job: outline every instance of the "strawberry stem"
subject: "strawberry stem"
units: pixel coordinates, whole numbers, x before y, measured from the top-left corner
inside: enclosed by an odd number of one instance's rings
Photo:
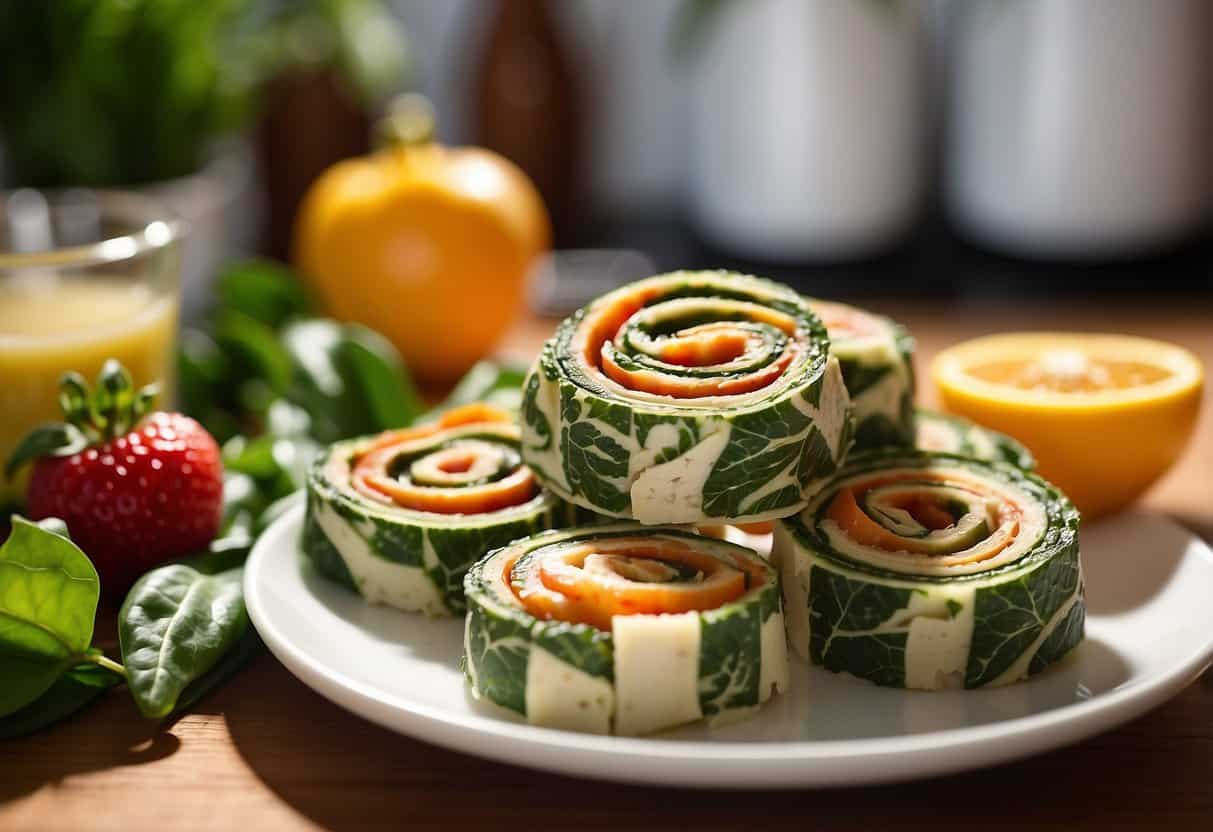
[[[130,374],[122,364],[112,358],[103,365],[91,394],[87,384],[77,372],[65,373],[60,382],[60,399],[66,420],[78,428],[95,443],[124,435],[152,409],[159,389],[155,384],[136,389]]]
[[[100,419],[95,410],[86,380],[78,372],[70,371],[63,374],[60,380],[59,401],[66,423],[77,428],[91,440],[99,439],[98,423]]]
[[[67,456],[126,434],[153,409],[158,390],[155,384],[136,389],[130,374],[118,361],[109,358],[103,366],[92,392],[83,376],[73,371],[65,372],[60,379],[59,401],[65,422],[40,426],[18,444],[5,466],[5,475],[10,478],[21,466],[38,458],[50,456]]]

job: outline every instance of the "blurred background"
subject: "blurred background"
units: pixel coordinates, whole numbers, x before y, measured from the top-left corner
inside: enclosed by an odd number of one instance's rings
[[[189,222],[183,271],[185,318],[201,314],[218,265],[243,252],[289,258],[296,211],[310,183],[333,162],[370,151],[374,124],[394,94],[418,90],[432,102],[442,143],[491,147],[522,167],[543,194],[559,249],[577,249],[548,263],[534,302],[556,313],[617,281],[675,267],[725,266],[766,274],[818,295],[1132,291],[1213,291],[1213,4],[1194,0],[562,0],[50,0],[7,4],[0,11],[0,127],[3,186],[131,188],[154,197]]]

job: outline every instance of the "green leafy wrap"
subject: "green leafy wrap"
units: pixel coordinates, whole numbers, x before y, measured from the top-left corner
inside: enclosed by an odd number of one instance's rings
[[[645,527],[630,523],[545,532],[498,549],[472,567],[465,580],[467,603],[464,664],[472,693],[520,714],[533,724],[593,733],[644,734],[703,718],[745,715],[787,685],[787,655],[777,575],[753,550],[672,527]],[[643,610],[654,593],[675,598],[666,605],[692,607],[679,612],[620,614],[605,601],[577,601],[619,591]],[[577,586],[568,596],[545,584],[553,574]],[[739,595],[720,597],[707,594],[740,579]],[[705,609],[684,601],[688,597],[721,601]]]
[[[827,327],[831,344],[831,354],[838,358],[846,387],[854,407],[855,429],[855,451],[888,446],[912,447],[915,439],[915,413],[914,406],[915,378],[913,366],[914,342],[905,328],[892,320],[846,304],[809,298],[809,305]]]
[[[848,673],[887,686],[927,689],[1000,685],[1018,681],[1061,659],[1083,639],[1085,608],[1078,539],[1079,515],[1065,496],[1043,480],[1010,465],[941,454],[902,452],[861,457],[848,464],[799,515],[776,523],[772,557],[781,572],[790,643],[797,652],[829,670]]]
[[[916,445],[919,450],[950,453],[982,460],[1006,462],[1028,471],[1034,470],[1036,465],[1034,457],[1026,447],[1010,436],[978,425],[961,417],[920,408],[916,410],[917,433]]]
[[[801,508],[817,482],[836,470],[851,441],[850,406],[837,360],[829,356],[826,330],[797,293],[768,280],[722,272],[677,272],[636,282],[603,296],[564,321],[543,348],[525,383],[522,411],[522,454],[545,485],[563,498],[598,513],[647,523],[750,522],[788,516]]]
[[[321,573],[360,593],[370,602],[433,615],[452,615],[464,612],[463,578],[471,564],[493,549],[537,531],[570,524],[576,521],[577,510],[539,487],[518,455],[518,427],[504,422],[476,422],[451,426],[435,425],[340,442],[331,446],[312,466],[307,481],[307,503],[301,546]],[[486,507],[483,511],[438,511],[434,508],[462,508],[469,499]]]

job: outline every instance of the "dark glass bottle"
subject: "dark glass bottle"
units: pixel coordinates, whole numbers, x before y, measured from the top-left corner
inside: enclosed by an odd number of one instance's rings
[[[542,0],[496,0],[475,81],[474,129],[476,143],[501,153],[519,165],[536,184],[551,214],[557,244],[567,246],[585,220],[579,196],[579,172],[583,136],[582,111],[575,71],[551,13],[550,4]]]

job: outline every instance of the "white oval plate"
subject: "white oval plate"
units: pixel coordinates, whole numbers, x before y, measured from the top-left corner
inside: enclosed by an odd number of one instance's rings
[[[792,687],[752,718],[726,726],[691,725],[650,738],[601,737],[528,726],[506,711],[471,700],[460,669],[462,620],[425,618],[365,604],[360,597],[318,575],[297,549],[303,506],[298,506],[275,523],[257,542],[246,567],[245,590],[250,617],[273,654],[303,682],[344,708],[395,731],[473,755],[559,773],[626,782],[720,788],[804,787],[890,782],[987,766],[1069,744],[1126,722],[1175,695],[1213,662],[1213,550],[1169,519],[1142,513],[1126,515],[1084,529],[1082,543],[1089,604],[1086,642],[1063,663],[1026,682],[1005,688],[974,691],[916,692],[882,688],[792,660]]]

